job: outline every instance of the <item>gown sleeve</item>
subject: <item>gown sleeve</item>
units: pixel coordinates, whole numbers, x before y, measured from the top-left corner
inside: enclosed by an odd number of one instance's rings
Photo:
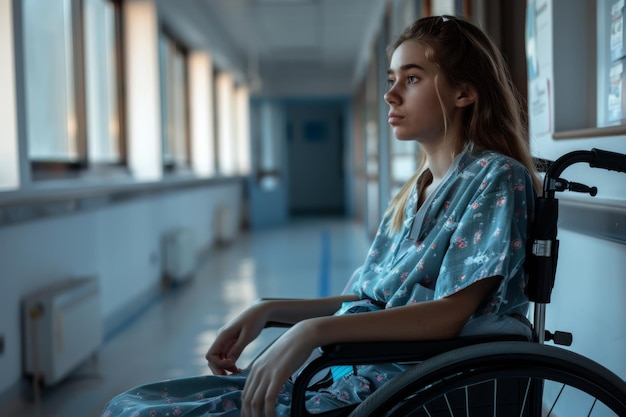
[[[495,276],[502,276],[502,282],[496,293],[482,306],[484,314],[499,313],[504,304],[507,310],[527,301],[524,292],[526,277],[523,268],[529,221],[532,217],[534,205],[534,194],[532,181],[525,167],[507,160],[501,161],[484,176],[474,196],[470,199],[467,207],[458,207],[462,212],[456,229],[451,237],[448,249],[444,256],[434,295],[434,299],[440,299],[455,293],[484,278]]]

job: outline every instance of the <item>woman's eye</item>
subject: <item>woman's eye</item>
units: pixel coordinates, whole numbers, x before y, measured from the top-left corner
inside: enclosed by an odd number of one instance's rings
[[[414,84],[414,83],[418,82],[419,78],[413,75],[409,75],[407,78],[407,82],[410,84]]]
[[[387,79],[387,86],[390,88],[394,85],[395,81],[394,79]]]

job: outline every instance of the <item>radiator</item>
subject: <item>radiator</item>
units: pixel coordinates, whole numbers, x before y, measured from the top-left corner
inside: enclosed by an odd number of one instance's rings
[[[231,207],[223,205],[217,208],[215,215],[216,235],[216,243],[222,245],[230,244],[234,241],[237,235],[239,226],[236,214]]]
[[[197,253],[194,235],[190,229],[181,228],[166,233],[163,238],[163,269],[164,279],[166,284],[179,284],[188,280],[193,276],[197,263]]]
[[[56,384],[96,353],[102,340],[102,324],[100,304],[100,293],[97,280],[89,278],[76,278],[46,287],[25,297],[22,302],[23,344],[23,363],[24,373],[28,376],[36,376],[47,386]]]

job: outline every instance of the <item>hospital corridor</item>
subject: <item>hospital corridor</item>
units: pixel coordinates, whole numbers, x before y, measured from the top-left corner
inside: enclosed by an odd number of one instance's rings
[[[474,335],[515,336],[512,341],[556,349],[570,367],[582,356],[626,388],[626,129],[626,9],[625,0],[0,0],[0,417],[131,417],[132,407],[101,416],[109,400],[131,388],[158,381],[211,374],[205,355],[213,345],[212,365],[228,362],[222,327],[258,299],[317,299],[344,293],[354,272],[362,266],[353,295],[310,303],[260,303],[226,330],[275,314],[297,325],[279,344],[272,364],[307,355],[319,340],[363,343],[362,334],[379,341],[475,343]],[[333,410],[332,401],[374,395],[386,372],[361,384],[356,362],[333,366],[314,386],[322,390],[344,381],[352,387],[325,397],[301,396],[323,411]],[[246,348],[238,366],[243,368],[284,329],[271,328]],[[224,413],[220,386],[189,394],[193,416],[197,396],[215,400],[209,415]],[[577,417],[581,387],[550,415]],[[549,389],[528,383],[535,409],[547,408]],[[282,386],[284,416],[291,412],[290,382]],[[376,365],[421,362],[407,355]],[[615,417],[597,405],[592,417]],[[167,404],[154,415],[176,417]],[[395,400],[407,409],[414,397]],[[561,158],[574,154],[575,161],[564,165]],[[389,321],[372,326],[367,317]],[[447,415],[419,411],[413,416]],[[421,349],[399,343],[409,353]]]
[[[106,336],[96,356],[84,364],[61,385],[41,392],[37,402],[33,401],[34,392],[25,393],[29,400],[9,402],[0,415],[27,417],[99,416],[107,402],[118,393],[137,385],[152,381],[198,375],[211,374],[204,357],[219,328],[236,314],[260,298],[307,298],[340,294],[354,271],[363,261],[369,245],[367,237],[361,227],[355,222],[339,218],[298,219],[283,227],[241,236],[234,242],[217,248],[200,261],[197,270],[189,281],[141,301],[135,313]],[[281,333],[281,329],[266,329],[260,338],[248,347],[242,356],[240,366],[244,367],[264,345]]]

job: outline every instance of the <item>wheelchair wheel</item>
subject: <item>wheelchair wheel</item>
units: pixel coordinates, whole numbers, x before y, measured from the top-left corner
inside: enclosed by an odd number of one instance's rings
[[[496,416],[500,417],[523,416],[535,417],[540,416],[626,416],[626,382],[604,367],[589,359],[565,349],[529,342],[493,342],[456,349],[425,361],[392,380],[376,391],[351,413],[349,417],[410,416]]]

